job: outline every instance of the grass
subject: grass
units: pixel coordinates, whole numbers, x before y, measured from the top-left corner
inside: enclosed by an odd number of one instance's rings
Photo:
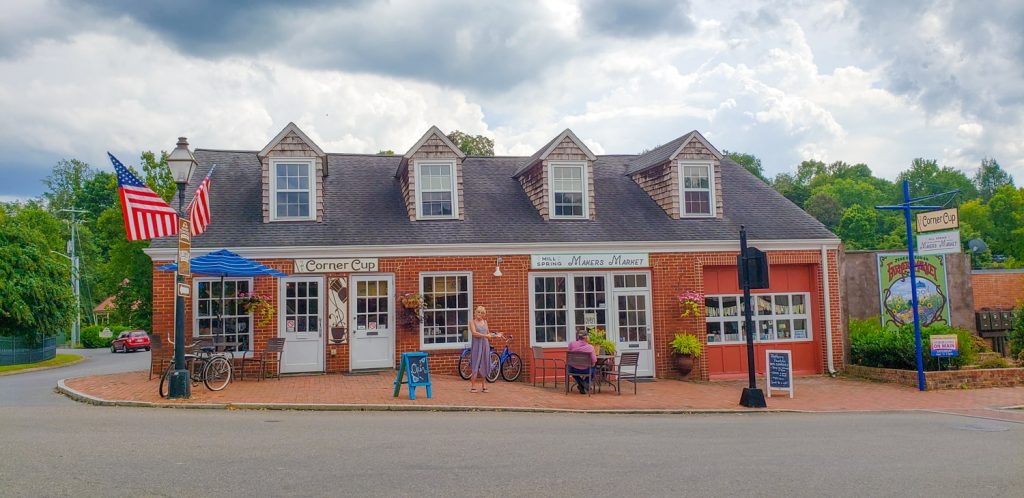
[[[83,359],[83,356],[75,354],[57,354],[55,358],[41,362],[35,363],[10,365],[0,366],[0,373],[4,373],[27,369],[51,367],[55,367],[77,362]]]

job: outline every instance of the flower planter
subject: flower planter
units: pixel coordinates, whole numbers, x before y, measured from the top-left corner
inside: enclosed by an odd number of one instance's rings
[[[679,374],[684,377],[688,375],[692,372],[694,365],[694,356],[687,354],[674,354],[674,365]]]

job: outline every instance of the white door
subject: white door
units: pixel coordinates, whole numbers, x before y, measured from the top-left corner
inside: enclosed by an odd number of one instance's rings
[[[279,337],[286,338],[281,363],[281,373],[314,372],[324,372],[324,355],[323,306],[323,277],[287,277],[280,280],[279,297]]]
[[[352,275],[350,285],[350,360],[351,370],[379,368],[393,368],[395,355],[394,334],[395,327],[394,322],[393,275]]]
[[[616,344],[617,353],[636,351],[640,352],[638,364],[638,376],[654,376],[654,356],[651,344],[652,334],[649,292],[645,291],[613,292],[615,310]]]

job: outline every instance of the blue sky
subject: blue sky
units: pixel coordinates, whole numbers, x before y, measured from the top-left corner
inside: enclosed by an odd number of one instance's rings
[[[404,151],[431,125],[494,137],[498,154],[530,154],[567,126],[599,153],[636,153],[697,128],[719,148],[753,153],[761,158],[769,174],[790,171],[803,159],[867,163],[880,176],[891,178],[920,156],[972,172],[983,157],[994,157],[1020,180],[1024,173],[1024,2],[991,0],[986,2],[829,0],[756,1],[548,0],[514,2],[373,0],[273,2],[15,0],[6,3],[0,31],[0,200],[40,195],[42,179],[58,159],[75,157],[107,170],[106,150],[135,165],[142,150],[170,149],[180,134],[198,147],[258,150],[291,120],[329,152]]]

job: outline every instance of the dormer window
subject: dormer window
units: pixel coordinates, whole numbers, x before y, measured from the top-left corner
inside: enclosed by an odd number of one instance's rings
[[[459,209],[454,201],[456,192],[454,179],[455,161],[416,161],[415,165],[416,177],[416,191],[417,218],[423,219],[430,218],[457,218]]]
[[[679,161],[680,177],[682,178],[681,195],[682,216],[715,216],[714,181],[713,163],[709,162]]]
[[[550,168],[551,202],[550,212],[552,218],[587,218],[586,180],[586,162],[557,162],[553,161],[548,164]]]
[[[270,209],[273,221],[290,220],[311,220],[315,218],[315,212],[312,208],[316,201],[316,191],[314,187],[315,182],[313,178],[314,165],[312,159],[274,158],[270,160],[271,170],[271,204]]]

